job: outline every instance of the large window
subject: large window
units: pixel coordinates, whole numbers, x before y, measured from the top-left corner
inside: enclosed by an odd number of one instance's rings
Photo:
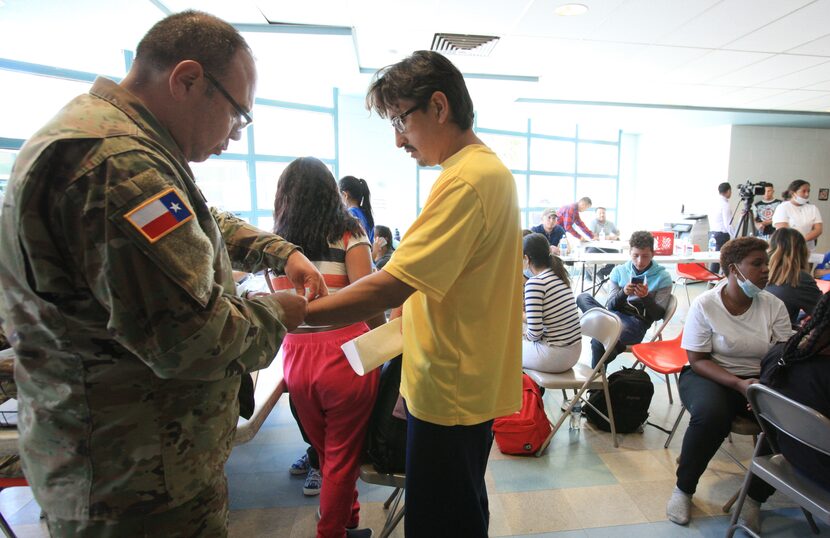
[[[300,156],[314,156],[326,163],[336,178],[338,170],[338,146],[336,138],[337,112],[337,90],[332,90],[331,106],[313,105],[257,98],[253,112],[256,122],[245,130],[238,141],[231,141],[226,152],[201,163],[191,163],[197,184],[204,194],[209,204],[234,213],[262,229],[273,229],[273,201],[278,178],[288,163]],[[24,139],[30,136],[72,98],[88,91],[97,74],[70,70],[0,58],[0,83],[12,93],[0,100],[0,116],[8,119],[0,124],[0,193],[4,192],[14,158]]]
[[[483,142],[496,152],[515,177],[523,226],[528,228],[539,223],[542,211],[549,207],[557,208],[585,196],[591,197],[594,207],[606,207],[609,220],[616,220],[619,182],[619,159],[621,131],[604,128],[585,128],[544,123],[535,128],[532,120],[527,120],[527,129],[523,131],[504,130],[476,126],[476,132]],[[439,168],[418,168],[417,204],[419,213],[427,198],[429,190],[440,172]]]

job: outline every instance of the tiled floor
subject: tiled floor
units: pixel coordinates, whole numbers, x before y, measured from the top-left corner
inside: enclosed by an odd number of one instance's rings
[[[665,520],[665,503],[674,485],[675,464],[687,418],[681,427],[669,450],[662,449],[666,434],[648,425],[644,433],[620,435],[620,448],[613,448],[609,434],[594,429],[584,421],[581,431],[560,430],[542,458],[512,457],[501,454],[494,445],[486,475],[491,507],[490,535],[545,538],[723,536],[729,521],[720,508],[740,486],[744,473],[727,457],[719,452],[704,474],[694,498],[693,521],[683,528]],[[275,537],[298,538],[315,535],[317,499],[302,496],[302,478],[289,476],[288,467],[305,449],[284,397],[256,437],[248,444],[235,448],[227,465],[231,499],[231,536],[243,538]],[[46,527],[38,522],[39,509],[27,488],[14,488],[0,492],[0,508],[20,537],[47,537]],[[802,537],[811,535],[802,513],[778,493],[763,507],[763,536]],[[359,483],[363,524],[379,531],[386,516],[382,504],[392,489]],[[670,428],[679,409],[678,399],[669,406],[664,381],[654,376],[655,392],[649,421]],[[665,335],[672,337],[679,332],[688,308],[683,290],[678,290],[679,309]],[[725,448],[745,461],[752,455],[751,439],[736,435],[733,443]],[[548,391],[544,397],[549,411],[558,415],[562,392]],[[615,367],[632,362],[629,354],[618,358]],[[693,298],[703,286],[691,286]],[[403,537],[402,524],[392,536]]]

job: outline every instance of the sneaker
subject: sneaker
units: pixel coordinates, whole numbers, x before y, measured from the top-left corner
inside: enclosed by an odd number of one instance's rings
[[[760,535],[760,511],[761,503],[747,496],[742,507],[739,518],[739,524],[743,525],[748,528],[757,535]]]
[[[289,471],[291,475],[305,475],[309,472],[310,466],[307,453],[304,453],[301,457],[291,464]]]
[[[354,530],[346,529],[346,538],[373,538],[373,532],[371,528],[364,528],[362,529],[352,529]]]
[[[322,479],[322,477],[319,469],[310,468],[303,487],[303,494],[307,496],[315,496],[320,494]]]
[[[667,504],[666,513],[669,520],[680,525],[685,525],[689,523],[690,517],[692,496],[675,487]]]

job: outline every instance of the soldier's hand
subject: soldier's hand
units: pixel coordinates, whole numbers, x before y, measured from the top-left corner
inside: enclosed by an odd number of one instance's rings
[[[322,275],[312,263],[299,251],[294,251],[287,259],[284,270],[287,277],[294,287],[299,296],[306,295],[308,300],[312,300],[316,298],[328,295],[328,290]]]
[[[306,317],[308,301],[301,295],[297,295],[289,293],[276,293],[271,296],[281,305],[283,312],[283,316],[280,320],[289,332],[297,328],[303,321]]]

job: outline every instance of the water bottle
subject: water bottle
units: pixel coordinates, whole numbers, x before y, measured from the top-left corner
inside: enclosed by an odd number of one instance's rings
[[[396,241],[400,241],[400,233],[398,228],[395,228],[394,233],[394,240]]]
[[[711,252],[715,252],[717,249],[717,244],[714,235],[710,235],[708,242],[708,250]]]
[[[599,241],[605,241],[606,237],[606,235],[604,229],[604,228],[600,230],[599,235]]]
[[[562,238],[559,244],[560,254],[560,256],[566,256],[568,253],[568,244],[566,239]]]
[[[581,424],[582,408],[581,401],[577,401],[572,408],[571,412],[569,428],[572,430],[578,430],[581,428]]]

